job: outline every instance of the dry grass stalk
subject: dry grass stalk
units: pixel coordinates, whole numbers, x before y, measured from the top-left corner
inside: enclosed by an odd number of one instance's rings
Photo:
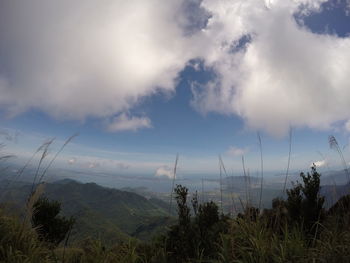
[[[55,155],[51,160],[47,166],[44,170],[38,181],[39,183],[43,181],[43,179],[46,174],[48,170],[51,166],[58,156],[63,150],[73,139],[79,135],[78,133],[75,133],[67,139],[61,147],[56,153]]]
[[[290,128],[289,133],[289,145],[288,160],[286,174],[284,184],[283,191],[283,195],[286,191],[286,189],[289,172],[290,166],[291,155],[292,147],[292,128]]]
[[[260,189],[259,206],[259,210],[261,210],[262,198],[263,184],[264,176],[263,159],[263,155],[262,142],[261,137],[259,131],[257,134],[258,139],[258,143],[260,151],[261,170],[261,185]]]
[[[178,155],[177,153],[174,166],[173,175],[172,185],[170,198],[169,213],[171,216],[172,204],[173,194],[175,183],[176,174],[177,170],[177,166],[179,157],[179,153]]]
[[[204,180],[202,177],[201,181],[201,185],[202,189],[201,194],[201,202],[203,205],[204,201]]]
[[[6,161],[11,158],[15,157],[15,155],[3,155],[5,156],[0,156],[0,161]]]
[[[248,207],[250,204],[250,195],[248,191],[248,179],[245,167],[245,162],[244,155],[242,155],[242,163],[243,173],[245,180],[245,186],[246,190],[245,188],[246,196],[246,206]],[[249,187],[250,189],[250,184]]]
[[[247,171],[248,187],[248,199],[250,203],[252,202],[251,199],[252,201],[251,194],[251,184],[250,171],[248,167]]]
[[[223,201],[222,186],[222,164],[220,160],[220,157],[219,160],[219,175],[220,183],[219,181],[220,185],[220,203],[221,213],[223,213],[223,207],[222,205]]]
[[[234,200],[233,187],[233,179],[232,177],[230,189],[231,201],[231,205],[234,211],[237,213],[237,211]],[[222,170],[224,171],[226,178],[227,179],[228,179],[228,175],[226,170],[225,165],[222,159],[221,155],[219,155],[219,160],[221,164]]]
[[[12,183],[15,183],[20,177],[23,173],[24,171],[29,165],[32,161],[38,152],[39,153],[45,146],[46,142],[43,143],[43,144],[38,147],[38,148],[32,155],[25,164],[20,170],[19,169],[17,173],[11,182],[10,180],[5,187],[1,196],[1,200],[2,199],[4,195],[10,187]]]
[[[338,152],[339,155],[345,171],[346,173],[348,182],[350,182],[350,178],[349,171],[348,167],[343,154],[336,139],[333,135],[330,135],[329,138],[329,144],[331,149],[333,149]]]
[[[41,182],[31,194],[26,205],[26,213],[24,219],[24,223],[26,223],[30,224],[30,221],[35,211],[34,210],[34,205],[38,200],[43,193],[45,188],[45,184]]]
[[[39,173],[39,171],[41,167],[42,163],[48,154],[49,152],[49,146],[54,142],[55,138],[52,138],[43,143],[41,150],[42,150],[42,154],[38,164],[34,178],[32,183],[31,192],[32,193],[34,189],[35,183],[36,185],[36,180]]]

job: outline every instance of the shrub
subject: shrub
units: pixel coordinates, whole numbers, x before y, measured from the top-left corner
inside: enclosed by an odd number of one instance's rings
[[[59,215],[61,208],[61,204],[57,201],[51,201],[44,197],[40,197],[34,205],[34,213],[32,217],[32,225],[36,230],[41,241],[44,241],[56,247],[60,242],[64,240],[68,232],[73,226],[74,222],[75,222],[73,218],[68,219],[64,217]]]

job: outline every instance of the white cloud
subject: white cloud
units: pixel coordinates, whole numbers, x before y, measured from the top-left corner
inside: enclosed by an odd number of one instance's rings
[[[232,146],[228,149],[227,154],[234,156],[242,156],[248,152],[248,148],[242,148],[234,146]]]
[[[190,36],[184,34],[184,23],[182,7],[184,1],[138,0],[123,1],[67,0],[56,1],[22,0],[18,1],[1,1],[0,6],[1,25],[0,30],[0,52],[1,56],[0,69],[0,105],[6,108],[9,114],[17,114],[32,108],[40,109],[56,117],[68,119],[84,119],[88,117],[108,117],[131,108],[143,97],[159,92],[173,92],[175,87],[175,79],[190,57],[192,47],[188,43]]]
[[[123,113],[113,119],[111,123],[108,124],[107,130],[111,132],[126,131],[135,131],[142,128],[150,128],[151,126],[151,122],[149,118],[145,117],[140,117],[128,116],[127,114]]]
[[[74,158],[71,158],[68,160],[68,164],[72,165],[76,163],[77,162],[77,158],[73,157]]]
[[[204,86],[194,87],[194,99],[193,104],[201,112],[215,111],[228,114],[237,114],[244,119],[248,127],[255,129],[262,129],[276,135],[286,134],[290,126],[299,127],[303,126],[319,129],[328,129],[337,121],[350,119],[350,92],[348,78],[350,71],[350,38],[339,38],[333,35],[320,35],[310,32],[307,28],[299,26],[295,21],[293,15],[300,7],[300,3],[307,4],[305,10],[319,10],[319,4],[325,1],[297,1],[279,0],[271,1],[267,9],[262,1],[252,0],[245,1],[203,1],[203,5],[213,13],[205,32],[209,39],[215,39],[216,49],[212,47],[205,57],[206,65],[211,66],[217,74],[218,78]],[[251,41],[246,48],[232,54],[230,43],[235,43],[245,35],[251,35]]]
[[[310,165],[311,167],[313,164],[317,167],[323,167],[327,165],[327,161],[325,160],[322,160],[314,162]]]
[[[172,179],[174,177],[173,172],[171,168],[167,166],[163,166],[158,168],[157,169],[155,173],[155,176],[158,177],[166,177],[170,179]]]
[[[97,161],[91,161],[93,162],[88,162],[87,164],[87,168],[92,169],[100,167],[102,165]]]

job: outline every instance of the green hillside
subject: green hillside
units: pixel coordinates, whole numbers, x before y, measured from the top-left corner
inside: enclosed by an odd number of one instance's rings
[[[160,200],[153,198],[149,200],[135,193],[108,188],[100,186],[94,183],[88,183],[84,184],[71,180],[64,180],[53,183],[46,184],[44,195],[50,199],[59,201],[62,205],[62,214],[65,216],[72,216],[76,219],[76,223],[72,232],[72,240],[81,240],[89,236],[95,238],[111,243],[122,240],[125,240],[132,236],[144,239],[150,239],[154,233],[159,231],[164,228],[164,224],[168,224],[170,219],[168,217],[167,204]],[[31,187],[30,185],[17,184],[10,188],[2,199],[16,207],[23,207]],[[142,230],[146,231],[144,234]]]

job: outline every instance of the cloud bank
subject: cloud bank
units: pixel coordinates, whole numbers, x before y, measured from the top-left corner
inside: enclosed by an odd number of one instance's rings
[[[205,84],[192,83],[193,107],[204,114],[212,111],[240,116],[249,128],[261,130],[277,135],[286,134],[290,126],[328,129],[339,123],[350,121],[350,91],[348,79],[350,72],[350,38],[340,38],[334,35],[312,33],[307,27],[295,21],[295,14],[305,15],[311,12],[320,12],[323,0],[239,0],[235,1],[221,0],[191,0],[167,1],[153,0],[107,1],[79,0],[75,1],[6,0],[0,2],[0,105],[10,116],[32,109],[39,109],[57,118],[83,120],[89,117],[113,120],[107,126],[110,131],[133,130],[144,127],[150,127],[150,120],[146,117],[136,117],[124,115],[145,97],[160,92],[171,93],[176,91],[177,78],[190,59],[201,58],[205,66],[215,72],[216,78]]]

